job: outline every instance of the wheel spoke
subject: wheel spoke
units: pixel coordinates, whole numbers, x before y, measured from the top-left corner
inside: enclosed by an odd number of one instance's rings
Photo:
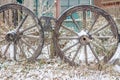
[[[89,34],[91,35],[96,33],[102,30],[108,26],[109,26],[109,23],[105,25],[96,30]]]
[[[0,39],[0,43],[1,42],[5,41],[5,39]]]
[[[27,13],[20,23],[17,28],[16,31],[20,31],[18,30],[20,29],[27,18],[28,16],[28,15]]]
[[[85,44],[84,48],[85,58],[86,65],[88,65],[88,60],[87,57],[88,59],[87,50],[87,46]]]
[[[65,52],[78,44],[80,42],[76,42],[78,43],[75,43],[72,45],[64,49],[63,52]]]
[[[14,56],[14,60],[18,60],[16,59],[17,49],[17,45],[15,41],[13,44],[13,48],[14,54],[13,52]]]
[[[25,36],[26,35],[36,34],[38,32],[32,31],[30,32],[25,32]]]
[[[30,48],[34,51],[36,50],[31,46],[32,45],[26,42],[26,41],[21,39],[20,41]]]
[[[79,31],[80,31],[80,27],[79,26],[75,20],[72,15],[70,16],[73,22],[76,26]]]
[[[39,38],[39,36],[29,35],[22,35],[23,38],[29,38],[31,40],[38,40]]]
[[[9,48],[11,43],[8,43],[4,52],[3,55],[7,55],[6,54]]]
[[[87,11],[83,10],[83,28],[86,29],[86,12]]]
[[[4,38],[6,34],[6,32],[1,31],[0,34],[1,36],[0,37]]]
[[[100,50],[105,51],[101,53],[105,56],[107,54],[104,53],[106,50],[104,46],[101,46],[100,42],[98,45],[98,42],[94,42],[96,41],[90,43],[92,44],[97,48],[102,49]]]
[[[68,28],[63,25],[60,26],[67,30],[76,35],[79,35],[77,33],[72,30]]]
[[[93,41],[90,42],[96,47],[105,52],[102,52],[103,55],[106,56],[107,55],[107,53],[112,46],[116,46],[117,43],[118,41],[115,40],[111,40],[115,38],[113,36],[94,36],[94,38]],[[105,41],[105,43],[102,43],[100,40],[102,40],[103,41],[104,39],[108,39]],[[110,42],[108,40],[110,40]],[[102,39],[103,39],[103,40]],[[104,45],[103,44],[104,44]],[[107,46],[107,47],[106,47]]]
[[[27,28],[21,31],[20,33],[24,33],[26,31],[31,29],[35,27],[37,25],[33,25],[33,26]]]
[[[115,41],[110,44],[108,45],[111,46],[116,46],[118,43],[118,41]]]
[[[93,45],[103,50],[104,51],[106,49],[102,46],[101,46],[100,42],[99,44],[96,42],[91,42]]]
[[[78,37],[69,37],[65,36],[67,37],[59,37],[60,40],[71,40],[78,39]]]
[[[96,14],[95,17],[95,19],[92,24],[88,32],[89,33],[93,28],[100,15],[98,14]]]
[[[5,20],[6,21],[8,26],[10,27],[11,26],[8,18],[6,15],[7,15],[5,11],[3,11],[3,13]],[[4,27],[8,30],[9,32],[8,28]]]
[[[100,62],[99,57],[98,59],[97,55],[90,44],[87,45],[90,47],[90,48],[92,52],[96,59],[97,59],[98,63]]]
[[[102,46],[102,43],[96,39],[90,42],[92,43],[92,44],[97,47],[103,50],[105,50],[104,46]]]
[[[3,18],[3,22],[5,22],[5,11],[2,12]]]
[[[1,23],[4,25],[2,25],[0,30],[0,34],[6,34],[6,32],[10,31],[8,29],[9,27],[7,25],[8,28],[5,27],[7,26],[3,24],[5,23]],[[1,25],[1,24],[0,23],[0,25]]]
[[[112,36],[97,36],[93,35],[92,37],[99,39],[112,39],[114,37]]]
[[[81,44],[77,49],[77,50],[74,56],[73,57],[72,61],[73,63],[77,55],[78,54],[81,47]]]
[[[25,57],[26,59],[25,51],[24,53],[22,46],[21,48],[21,44],[22,43],[18,42],[18,46],[20,49],[20,50]]]

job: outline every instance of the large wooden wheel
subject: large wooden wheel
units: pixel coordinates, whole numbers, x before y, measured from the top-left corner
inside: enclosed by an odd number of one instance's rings
[[[97,7],[89,5],[77,5],[79,6],[75,6],[65,11],[58,19],[56,25],[54,39],[55,47],[61,59],[62,59],[66,62],[67,62],[71,65],[80,64],[83,62],[84,62],[88,65],[89,64],[95,63],[108,62],[114,54],[116,50],[118,43],[118,32],[117,27],[114,21],[110,15],[108,13],[101,9]]]
[[[33,60],[37,58],[40,54],[43,46],[43,30],[41,26],[41,24],[38,19],[34,14],[34,13],[27,8],[19,4],[5,4],[7,5],[0,6],[0,55],[3,57],[10,57],[10,59],[18,60],[24,60],[28,59],[29,60]]]

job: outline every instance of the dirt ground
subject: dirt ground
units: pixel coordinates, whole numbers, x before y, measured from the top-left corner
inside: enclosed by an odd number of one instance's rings
[[[90,67],[92,66],[87,66],[83,65],[75,67],[69,66],[69,65],[64,63],[59,59],[46,60],[44,59],[39,60],[34,63],[29,63],[25,61],[23,62],[7,61],[1,59],[0,62],[0,80],[120,80],[120,73],[117,72],[113,70],[112,65],[104,65],[102,69],[100,70],[98,70],[98,66],[95,66],[97,65]]]

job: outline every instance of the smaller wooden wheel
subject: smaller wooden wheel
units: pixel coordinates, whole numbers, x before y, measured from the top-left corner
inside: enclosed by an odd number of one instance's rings
[[[117,27],[114,21],[110,15],[108,13],[101,9],[97,7],[89,5],[77,5],[79,6],[75,6],[65,11],[58,19],[56,24],[57,26],[55,29],[55,34],[56,34],[54,39],[55,47],[61,59],[62,59],[66,62],[67,62],[71,65],[80,64],[84,61],[87,65],[93,63],[108,62],[114,54],[116,50],[118,43],[118,32]]]
[[[34,14],[34,13],[27,8],[19,4],[5,4],[7,5],[0,6],[0,54],[5,57],[10,57],[10,59],[18,60],[24,60],[28,59],[29,60],[33,60],[37,58],[40,54],[43,46],[43,30],[40,23],[38,19]]]

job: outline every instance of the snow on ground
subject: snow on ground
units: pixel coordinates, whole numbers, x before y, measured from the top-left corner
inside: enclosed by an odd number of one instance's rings
[[[49,60],[41,59],[43,60],[39,60],[34,63],[30,63],[23,61],[25,62],[20,62],[8,61],[0,60],[0,80],[120,80],[120,75],[119,73],[114,71],[111,67],[112,66],[106,66],[108,67],[100,71],[98,70],[94,67],[93,68],[89,67],[83,65],[78,67],[73,67],[69,66],[66,64],[60,61],[60,59],[55,59]]]
[[[118,47],[114,55],[109,62],[111,63],[115,63],[113,62],[117,59],[120,59],[120,44],[119,42]]]
[[[120,44],[119,42],[118,47],[114,55],[109,62],[110,64],[114,64],[113,69],[118,72],[120,73]]]
[[[103,66],[102,70],[100,71],[98,70],[98,66],[94,65],[92,66],[88,66],[82,65],[78,67],[72,67],[67,64],[64,63],[59,59],[58,58],[54,59],[51,60],[47,58],[49,56],[44,56],[44,59],[39,60],[34,63],[29,63],[25,61],[23,62],[5,61],[7,60],[0,59],[0,80],[120,80],[120,65],[114,64],[116,65],[107,65]],[[114,61],[119,58],[120,59],[120,43],[118,47],[118,48],[114,56],[111,60],[111,62]]]
[[[47,58],[49,56],[44,56],[44,58],[35,62],[36,63],[29,63],[25,61],[23,62],[5,61],[7,60],[0,59],[0,80],[120,80],[120,65],[114,64],[116,65],[107,65],[103,66],[102,70],[100,71],[98,70],[98,66],[94,65],[92,66],[88,66],[82,65],[78,67],[72,67],[67,64],[64,63],[59,59],[58,58],[54,59],[51,60]],[[115,54],[115,55],[111,61],[111,62],[115,60],[113,59],[117,59],[120,58],[119,56],[120,52],[120,43],[119,46]]]

